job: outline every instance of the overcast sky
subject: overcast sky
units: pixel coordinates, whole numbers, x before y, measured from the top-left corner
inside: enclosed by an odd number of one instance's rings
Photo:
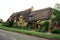
[[[34,6],[34,10],[43,9],[43,8],[52,7],[53,8],[56,3],[59,3],[60,5],[59,1],[60,3],[60,0],[0,0],[0,18],[4,20],[5,21],[8,19],[11,14],[17,12],[30,8],[32,6]]]

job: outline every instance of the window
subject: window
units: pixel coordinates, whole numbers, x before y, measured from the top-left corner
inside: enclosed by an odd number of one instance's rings
[[[33,15],[32,15],[28,18],[31,19],[32,19]]]
[[[32,17],[29,17],[29,19],[32,19]]]

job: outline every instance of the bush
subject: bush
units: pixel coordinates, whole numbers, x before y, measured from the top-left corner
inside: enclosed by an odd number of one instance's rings
[[[42,32],[42,29],[35,29],[35,31],[40,32]]]
[[[48,31],[49,26],[49,22],[47,21],[46,20],[43,24],[44,28],[43,26],[44,30],[42,31]]]
[[[47,21],[43,22],[45,23],[40,24],[40,28],[35,30],[35,31],[42,32],[47,32],[49,27],[49,22]]]
[[[60,34],[60,29],[56,30],[57,29],[53,29],[51,32],[51,33]]]
[[[13,21],[8,21],[10,22],[6,22],[5,25],[5,26],[12,27],[13,25]]]
[[[31,25],[28,25],[26,26],[21,27],[26,30],[31,30]]]
[[[42,32],[43,24],[40,24],[40,28],[36,29],[35,30],[35,31],[40,32]]]
[[[15,24],[14,22],[12,27],[14,27],[14,29],[17,25],[16,21]]]
[[[3,22],[1,18],[0,21],[1,24]]]
[[[2,22],[2,24],[4,27],[6,23],[4,22]]]

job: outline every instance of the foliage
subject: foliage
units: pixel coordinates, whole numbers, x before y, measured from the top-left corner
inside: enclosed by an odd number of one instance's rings
[[[9,27],[12,27],[13,25],[13,21],[9,21],[8,23],[7,21],[5,25]]]
[[[42,24],[44,25],[44,30],[42,31],[48,31],[49,25],[49,23],[50,22],[46,21]]]
[[[49,22],[47,21],[43,22],[45,23],[40,24],[40,28],[39,29],[35,29],[35,31],[42,32],[47,32],[49,27]]]
[[[56,15],[60,14],[60,11],[55,9],[53,9],[51,10],[52,14]]]
[[[28,24],[27,26],[23,26],[23,29],[28,30],[32,30],[33,28],[33,24]]]
[[[56,17],[52,19],[52,22],[54,22],[58,24],[59,26],[60,24],[60,11],[53,9],[52,8],[52,12]]]
[[[53,29],[51,32],[51,33],[60,34],[60,29],[56,30],[58,29]]]
[[[13,26],[11,26],[17,28],[17,23],[16,22],[14,23],[13,21]]]
[[[60,14],[58,15],[56,15],[56,17],[52,19],[52,22],[57,22],[58,25],[60,25]]]
[[[31,30],[30,26],[26,25],[28,26],[22,26],[21,29],[27,30]]]
[[[4,20],[0,19],[0,23],[4,22],[2,21]]]
[[[5,26],[6,22],[2,22],[2,25]]]
[[[29,22],[25,27],[25,29],[29,29],[30,30],[35,29],[35,22],[33,21],[31,22]]]
[[[35,29],[35,31],[40,32],[42,32],[42,29]]]

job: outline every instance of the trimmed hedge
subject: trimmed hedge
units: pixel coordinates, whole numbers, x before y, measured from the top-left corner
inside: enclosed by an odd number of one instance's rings
[[[51,33],[60,34],[60,29],[56,30],[57,29],[53,29],[51,32]]]

